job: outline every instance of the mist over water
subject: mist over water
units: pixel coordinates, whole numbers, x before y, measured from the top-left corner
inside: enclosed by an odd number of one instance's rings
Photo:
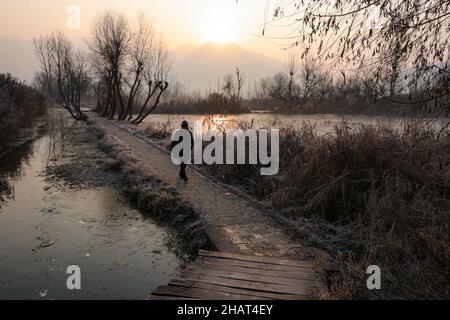
[[[392,128],[399,127],[404,118],[373,116],[348,116],[327,114],[321,115],[301,115],[297,114],[293,115],[285,114],[258,114],[227,115],[219,115],[165,114],[154,114],[147,118],[140,126],[144,128],[150,125],[158,127],[165,126],[171,130],[179,128],[183,120],[187,120],[191,125],[197,121],[202,121],[205,127],[210,126],[220,128],[251,127],[255,129],[264,128],[275,128],[292,127],[297,129],[306,124],[314,126],[319,134],[325,134],[333,132],[334,126],[340,124],[344,123],[349,126],[368,125],[375,125],[380,124],[386,127]]]

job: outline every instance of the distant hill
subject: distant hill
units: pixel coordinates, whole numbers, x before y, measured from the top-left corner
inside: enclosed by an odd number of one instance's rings
[[[216,89],[218,85],[218,80],[223,78],[227,74],[234,73],[238,66],[245,80],[245,85],[274,74],[283,69],[283,62],[268,57],[245,49],[238,45],[234,44],[219,45],[212,43],[207,43],[200,46],[190,44],[179,47],[171,52],[174,57],[175,61],[171,75],[177,80],[181,82],[192,91],[197,90]],[[9,72],[30,83],[32,81],[34,73],[38,70],[39,64],[34,54],[33,43],[31,39],[9,38],[3,36],[0,40],[0,72]]]
[[[191,44],[187,44],[177,48],[171,52],[172,55],[176,62],[180,61],[199,47],[194,46],[196,45]]]
[[[207,43],[198,47],[191,45],[186,45],[177,49],[172,52],[175,60],[172,73],[173,76],[191,90],[197,90],[214,89],[218,87],[218,81],[223,78],[226,74],[233,74],[238,66],[245,79],[246,84],[274,74],[283,68],[283,62],[247,50],[236,44],[230,44],[220,45],[212,43]]]

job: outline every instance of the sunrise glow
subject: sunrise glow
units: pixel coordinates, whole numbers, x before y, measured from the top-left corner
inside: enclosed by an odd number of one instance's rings
[[[202,27],[201,34],[202,32],[201,39],[202,42],[213,42],[217,44],[224,44],[237,41],[238,37],[237,33],[236,26],[224,20],[218,19],[212,19],[205,22]]]

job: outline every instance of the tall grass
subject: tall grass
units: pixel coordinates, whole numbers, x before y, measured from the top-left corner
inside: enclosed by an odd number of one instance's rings
[[[281,159],[283,176],[272,182],[271,196],[274,207],[292,220],[307,217],[319,218],[346,231],[337,235],[335,245],[328,249],[341,267],[341,274],[335,278],[334,294],[343,298],[355,296],[362,297],[378,296],[392,298],[449,297],[450,263],[449,231],[450,213],[450,132],[447,127],[438,130],[428,123],[405,123],[403,130],[363,126],[353,130],[344,125],[336,127],[334,134],[322,137],[317,136],[312,128],[305,128],[301,131],[285,130],[282,138]],[[365,268],[371,264],[379,265],[383,273],[384,290],[369,293],[365,285]]]
[[[332,279],[332,292],[334,298],[450,298],[450,276],[450,131],[448,126],[437,128],[429,122],[405,122],[400,129],[390,129],[380,126],[359,126],[351,128],[344,124],[336,126],[330,135],[318,135],[313,125],[305,124],[301,129],[285,128],[280,131],[280,174],[274,177],[261,177],[257,165],[228,166],[223,165],[208,167],[210,173],[225,181],[245,186],[248,192],[262,199],[269,199],[281,219],[295,227],[297,234],[312,244],[328,251],[340,270]],[[366,285],[366,268],[370,265],[378,265],[382,272],[382,290],[368,291]]]
[[[295,234],[311,245],[325,249],[339,268],[331,280],[332,298],[450,298],[450,130],[448,125],[438,127],[431,122],[419,121],[405,121],[398,129],[389,129],[380,125],[350,127],[343,123],[336,126],[331,134],[319,135],[313,125],[306,123],[299,129],[283,128],[280,133],[280,173],[273,177],[262,177],[258,165],[223,165],[201,166],[210,174],[223,181],[243,187],[251,194],[261,200],[269,200],[278,218],[286,223]],[[379,265],[382,273],[382,290],[369,291],[366,286],[366,270],[369,265]],[[247,128],[252,125],[242,123],[241,128]]]

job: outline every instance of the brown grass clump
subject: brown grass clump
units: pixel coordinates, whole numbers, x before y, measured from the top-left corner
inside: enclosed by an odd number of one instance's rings
[[[147,126],[143,129],[138,132],[140,134],[152,139],[160,140],[167,139],[171,134],[171,129],[170,120],[165,121],[167,122],[162,123],[154,124]]]
[[[355,129],[342,125],[335,128],[334,134],[322,137],[315,135],[312,128],[306,128],[298,132],[287,129],[283,134],[281,156],[284,175],[274,182],[272,200],[275,207],[295,219],[302,217],[318,218],[346,231],[337,234],[335,246],[327,249],[332,253],[342,270],[334,280],[333,293],[339,298],[362,297],[401,298],[449,298],[450,247],[449,243],[450,201],[450,132],[447,127],[437,130],[427,123],[406,123],[403,130],[392,130],[380,127],[361,126]],[[365,270],[370,265],[379,265],[382,271],[383,290],[369,292],[365,285]]]
[[[279,218],[295,228],[296,233],[311,244],[328,250],[340,270],[332,279],[332,293],[334,298],[450,298],[450,248],[449,244],[450,200],[450,131],[447,125],[438,129],[427,121],[404,122],[402,129],[390,129],[380,126],[358,126],[351,128],[344,123],[335,127],[332,134],[318,135],[313,125],[305,124],[301,129],[285,128],[280,131],[280,173],[273,177],[260,177],[258,166],[245,165],[237,166],[217,165],[206,168],[219,179],[246,187],[247,191],[262,199],[270,199]],[[382,272],[382,290],[369,291],[366,286],[366,270],[369,265],[379,265]]]

